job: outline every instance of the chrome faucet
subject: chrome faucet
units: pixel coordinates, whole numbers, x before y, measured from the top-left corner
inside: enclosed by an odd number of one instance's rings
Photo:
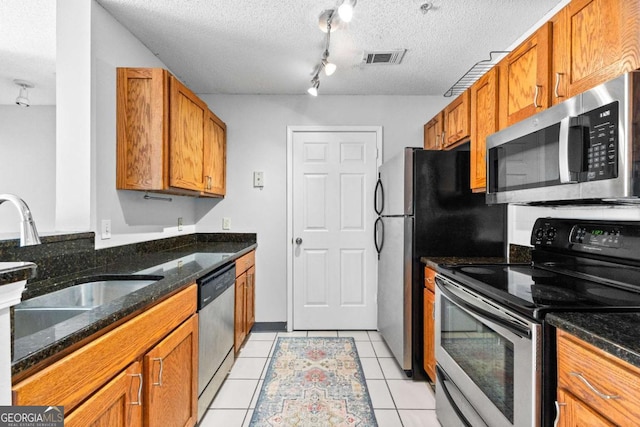
[[[0,194],[0,204],[9,201],[18,209],[21,216],[20,242],[20,246],[26,246],[40,244],[41,242],[32,216],[29,208],[25,202],[14,194]]]

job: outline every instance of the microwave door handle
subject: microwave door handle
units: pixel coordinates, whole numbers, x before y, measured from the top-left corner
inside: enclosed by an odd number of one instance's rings
[[[577,181],[571,179],[571,176],[569,162],[569,135],[570,131],[571,117],[567,116],[561,120],[560,124],[559,139],[559,173],[560,183],[566,184],[575,182]]]

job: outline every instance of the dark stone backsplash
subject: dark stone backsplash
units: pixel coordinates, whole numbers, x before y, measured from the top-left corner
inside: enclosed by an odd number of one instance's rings
[[[221,251],[225,251],[225,242],[231,244],[241,242],[256,243],[257,237],[255,233],[201,233],[178,236],[95,250],[95,233],[87,232],[41,237],[42,244],[30,246],[20,247],[18,240],[8,240],[0,241],[0,261],[30,261],[37,265],[36,275],[29,280],[26,289],[23,294],[23,299],[27,299],[56,290],[60,287],[60,284],[81,276],[83,272],[92,270],[125,260],[135,259],[136,255],[159,253],[178,250],[182,247],[192,246],[201,243],[221,242]],[[236,252],[235,247],[230,247],[229,252]]]
[[[509,263],[531,263],[532,259],[532,255],[531,254],[532,248],[527,246],[523,246],[514,244],[509,244]]]

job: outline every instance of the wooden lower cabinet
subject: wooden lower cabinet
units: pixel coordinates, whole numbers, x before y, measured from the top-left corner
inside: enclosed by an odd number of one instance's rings
[[[255,251],[252,251],[236,260],[235,306],[234,319],[234,349],[236,353],[239,351],[247,336],[255,323]]]
[[[564,390],[560,390],[557,397],[558,401],[563,403],[558,406],[560,411],[557,427],[612,427],[616,425],[611,423],[597,413],[583,402]]]
[[[142,427],[142,395],[143,381],[141,364],[136,361],[93,395],[75,410],[65,417],[65,427]]]
[[[435,351],[435,270],[426,266],[424,269],[424,286],[423,305],[424,309],[423,314],[424,321],[423,326],[423,368],[432,381],[435,381],[435,368],[436,364]]]
[[[197,358],[198,350],[197,289],[195,284],[187,288],[101,336],[70,354],[13,385],[13,405],[38,405],[65,406],[65,426],[120,426],[177,427],[194,426],[197,421]]]
[[[640,379],[640,369],[562,330],[558,330],[557,341],[558,374],[557,407],[559,408],[558,425],[566,427],[589,426],[609,426],[618,425],[623,426],[640,425],[640,391],[637,385]]]

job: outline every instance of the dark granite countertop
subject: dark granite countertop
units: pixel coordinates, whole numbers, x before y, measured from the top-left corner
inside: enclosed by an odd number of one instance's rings
[[[0,262],[0,286],[25,280],[27,280],[35,276],[36,272],[36,264],[29,262]]]
[[[98,333],[103,329],[159,301],[192,283],[198,278],[235,259],[256,248],[256,241],[229,241],[225,242],[213,241],[200,241],[174,249],[123,256],[114,262],[107,265],[103,265],[60,280],[51,286],[51,290],[61,289],[75,284],[87,277],[116,274],[142,274],[164,276],[159,281],[108,303],[95,308],[37,333],[13,340],[12,367],[12,375],[16,375],[24,372],[62,351]],[[228,257],[224,258],[207,255],[213,253],[228,253]]]
[[[640,368],[640,313],[606,313],[584,312],[566,312],[546,315],[546,321],[550,324],[571,334],[635,366]]]
[[[421,257],[420,261],[427,266],[434,269],[436,268],[438,264],[488,264],[503,263],[506,261],[505,258],[499,257]]]

